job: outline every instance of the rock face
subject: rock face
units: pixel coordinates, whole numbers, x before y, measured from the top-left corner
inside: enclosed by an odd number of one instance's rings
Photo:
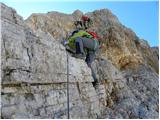
[[[97,118],[98,115],[100,115],[99,101],[95,90],[92,85],[93,78],[92,78],[90,69],[87,67],[86,63],[82,60],[73,58],[69,54],[69,63],[67,63],[67,53],[64,47],[59,43],[48,33],[42,32],[40,29],[34,32],[26,26],[23,20],[16,13],[13,9],[9,8],[3,4],[1,4],[2,12],[2,64],[2,118],[66,118],[67,104],[67,91],[66,87],[67,75],[67,64],[69,64],[70,100],[70,108],[71,118]]]
[[[100,52],[98,57],[93,64],[99,83],[95,88],[92,84],[93,80],[91,75],[91,71],[83,60],[72,57],[59,42],[66,37],[74,28],[73,21],[78,20],[83,13],[81,11],[77,10],[71,15],[55,12],[50,12],[46,14],[33,14],[25,21],[18,15],[15,10],[1,3],[1,23],[2,27],[1,46],[1,64],[2,68],[1,73],[2,77],[1,106],[1,118],[67,118],[67,64],[69,67],[69,77],[70,117],[73,118],[150,118],[159,118],[159,111],[158,70],[158,64],[159,54],[157,48],[151,48],[146,41],[138,38],[134,32],[121,24],[116,17],[108,9],[99,10],[86,14],[93,19],[93,29],[99,33],[103,40],[102,42],[106,45]],[[68,55],[69,62],[67,62],[67,53]]]

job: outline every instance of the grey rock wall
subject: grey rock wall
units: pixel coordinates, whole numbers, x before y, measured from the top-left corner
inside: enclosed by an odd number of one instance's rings
[[[42,32],[40,29],[34,32],[26,26],[22,19],[13,9],[1,4],[1,9],[2,17],[1,21],[2,25],[2,84],[2,118],[67,118],[67,93],[66,89],[67,75],[67,64],[69,64],[70,100],[70,108],[71,118],[96,118],[100,115],[99,100],[95,90],[92,85],[93,78],[92,78],[90,69],[87,67],[86,63],[82,60],[73,58],[69,54],[69,63],[67,63],[67,57],[65,48],[59,43],[48,33]]]
[[[93,13],[86,13],[95,19],[93,27],[97,32],[99,31],[103,37],[105,45],[107,43],[106,49],[103,49],[93,64],[99,83],[95,88],[92,84],[93,80],[90,69],[84,61],[73,57],[68,52],[69,62],[67,64],[67,52],[64,47],[60,44],[60,40],[67,35],[68,32],[73,30],[72,22],[80,17],[82,13],[77,10],[71,15],[56,12],[52,12],[45,14],[33,14],[26,22],[17,14],[15,10],[1,3],[1,74],[2,78],[1,83],[1,118],[33,118],[67,118],[67,65],[69,65],[69,77],[70,117],[73,118],[125,118],[159,118],[159,90],[157,69],[158,53],[157,47],[155,50],[150,48],[146,41],[138,39],[133,31],[121,25],[117,17],[113,15],[110,11],[105,9],[92,12]]]

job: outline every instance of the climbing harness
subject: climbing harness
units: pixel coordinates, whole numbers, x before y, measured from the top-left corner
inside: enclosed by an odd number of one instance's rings
[[[67,118],[70,119],[70,115],[69,106],[69,57],[68,52],[66,52],[67,56]]]

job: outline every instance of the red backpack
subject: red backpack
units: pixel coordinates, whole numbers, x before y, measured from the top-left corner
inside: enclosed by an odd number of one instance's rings
[[[82,17],[83,22],[84,21],[88,21],[89,17],[84,15]]]
[[[94,32],[90,31],[87,31],[89,34],[93,36],[93,38],[97,39],[98,41],[100,37]]]

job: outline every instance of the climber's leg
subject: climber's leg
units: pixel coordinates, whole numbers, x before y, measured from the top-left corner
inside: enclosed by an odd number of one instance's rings
[[[75,21],[74,23],[76,27],[80,28],[81,26],[82,28],[82,22],[80,21]]]
[[[87,23],[88,22],[84,21],[84,28],[87,29]]]
[[[80,37],[77,37],[75,41],[76,49],[76,54],[80,54],[85,55],[83,43],[82,39],[84,38]]]
[[[94,51],[90,51],[88,50],[86,58],[86,62],[89,67],[91,67],[91,65],[95,58],[95,52]]]
[[[81,28],[83,28],[83,24],[81,20],[80,22]]]
[[[95,58],[95,52],[93,51],[88,51],[86,59],[86,62],[89,68],[90,66],[92,74],[95,84],[97,81],[96,74],[94,69],[92,65],[91,65]]]
[[[95,56],[96,51],[97,53],[98,47],[99,46],[96,46],[94,41],[92,39],[84,38],[83,39],[83,44],[84,48],[86,48],[88,50],[86,58],[86,62],[89,68],[90,66],[92,74],[94,81],[93,85],[94,84],[96,84],[98,80],[97,80],[95,71],[92,65],[93,60],[94,62]]]
[[[76,49],[76,54],[83,54],[84,53],[84,49],[82,39],[81,37],[77,37],[75,41]]]

